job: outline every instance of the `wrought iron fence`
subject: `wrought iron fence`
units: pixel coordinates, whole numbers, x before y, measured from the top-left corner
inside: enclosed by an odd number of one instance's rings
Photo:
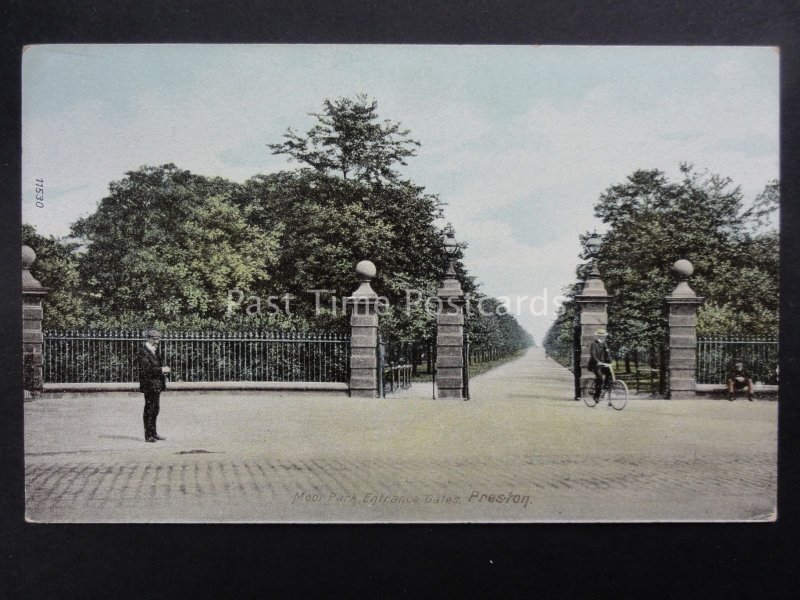
[[[614,371],[617,378],[625,382],[628,388],[637,392],[663,396],[666,392],[667,380],[668,348],[664,342],[647,347],[633,348],[622,348],[612,354],[614,358]]]
[[[435,366],[435,344],[428,341],[404,340],[397,340],[387,336],[381,336],[381,341],[383,345],[384,355],[383,360],[386,365],[397,365],[401,364],[410,366],[411,377],[417,377],[426,378],[431,376]]]
[[[385,398],[387,393],[391,393],[403,389],[409,389],[412,384],[411,376],[412,374],[412,369],[411,365],[402,364],[394,365],[386,364],[382,366],[380,380],[381,396]]]
[[[778,384],[778,343],[777,338],[739,335],[741,336],[698,336],[697,345],[696,381],[700,383],[715,384],[724,384],[728,373],[736,362],[742,362],[754,382]]]
[[[409,389],[412,384],[412,375],[416,369],[419,355],[416,350],[414,342],[405,340],[393,341],[388,341],[379,335],[377,354],[377,369],[379,392],[381,397],[401,389]]]
[[[160,348],[164,364],[171,367],[170,380],[192,382],[247,381],[278,382],[347,382],[349,378],[349,336],[323,333],[257,332],[162,332]],[[145,340],[139,331],[47,331],[44,335],[43,361],[44,381],[52,383],[138,382],[137,352]]]

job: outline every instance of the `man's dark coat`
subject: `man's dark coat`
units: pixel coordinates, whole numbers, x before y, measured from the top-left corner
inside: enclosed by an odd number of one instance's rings
[[[142,346],[139,350],[138,355],[140,391],[145,393],[160,392],[166,389],[166,380],[162,370],[162,363],[160,357],[156,354],[150,351],[146,346]]]
[[[598,340],[594,340],[590,346],[590,356],[587,367],[591,370],[595,369],[600,362],[605,363],[610,363],[610,354],[608,348],[605,344],[601,344]]]

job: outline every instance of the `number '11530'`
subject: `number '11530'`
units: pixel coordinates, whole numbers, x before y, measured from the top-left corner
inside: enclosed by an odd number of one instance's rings
[[[44,184],[43,179],[35,179],[35,191],[36,205],[39,209],[44,207]]]

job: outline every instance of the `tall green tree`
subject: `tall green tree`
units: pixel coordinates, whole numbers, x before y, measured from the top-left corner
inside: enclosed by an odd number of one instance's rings
[[[609,306],[609,324],[616,344],[627,348],[655,346],[662,341],[666,327],[665,297],[678,283],[670,269],[675,260],[686,257],[696,268],[691,280],[692,289],[707,299],[698,312],[698,332],[703,333],[739,333],[759,335],[777,334],[778,288],[778,235],[772,222],[779,198],[777,182],[772,182],[750,203],[745,202],[741,190],[731,179],[696,171],[691,165],[683,164],[680,181],[671,181],[659,170],[638,170],[623,182],[610,187],[599,197],[594,213],[608,228],[599,257],[600,270],[607,288],[614,297]],[[570,325],[562,318],[548,334],[548,340],[567,339]],[[585,281],[589,270],[583,264],[577,271],[579,281]],[[575,288],[567,294],[574,297]]]
[[[400,177],[395,165],[406,165],[405,160],[414,155],[419,142],[410,138],[408,130],[402,129],[400,124],[387,120],[380,121],[377,112],[377,101],[371,100],[365,95],[359,95],[355,98],[340,98],[333,101],[325,99],[322,113],[310,113],[318,122],[302,136],[289,127],[283,143],[269,144],[274,154],[283,154],[322,173],[336,173],[346,180],[350,179],[373,183],[396,183]]]
[[[276,237],[272,231],[265,231],[250,225],[230,199],[236,186],[223,179],[202,177],[168,164],[160,167],[145,167],[127,173],[124,179],[111,183],[109,195],[101,201],[96,212],[73,225],[73,234],[83,240],[88,248],[79,265],[81,278],[89,296],[96,321],[110,325],[123,324],[173,323],[187,317],[218,319],[223,318],[228,306],[228,290],[237,288],[245,292],[262,286],[269,278],[276,254]]]
[[[377,116],[377,102],[363,96],[326,100],[321,113],[311,113],[318,121],[304,136],[289,129],[282,144],[268,144],[274,154],[284,154],[302,166],[295,171],[255,177],[246,183],[241,203],[254,223],[262,225],[276,217],[282,225],[281,239],[292,242],[284,244],[276,267],[277,279],[287,284],[293,294],[308,295],[308,290],[323,288],[340,297],[351,293],[357,283],[352,265],[365,258],[372,260],[379,269],[374,287],[388,298],[391,306],[384,315],[385,330],[401,340],[433,336],[433,318],[418,302],[406,311],[407,290],[412,290],[413,299],[433,295],[447,267],[441,232],[435,222],[443,217],[443,203],[434,195],[426,193],[424,188],[402,178],[397,168],[414,155],[419,143],[399,124]],[[465,291],[474,292],[475,285],[460,259],[456,266]]]

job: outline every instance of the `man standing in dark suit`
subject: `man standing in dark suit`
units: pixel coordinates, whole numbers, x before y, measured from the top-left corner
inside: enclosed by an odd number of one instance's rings
[[[160,410],[160,394],[166,387],[165,374],[170,373],[170,368],[162,365],[161,357],[158,348],[160,340],[160,332],[154,329],[149,329],[146,334],[148,341],[140,348],[138,356],[140,391],[144,393],[145,404],[143,416],[145,441],[150,442],[167,439],[157,434],[156,420]]]

